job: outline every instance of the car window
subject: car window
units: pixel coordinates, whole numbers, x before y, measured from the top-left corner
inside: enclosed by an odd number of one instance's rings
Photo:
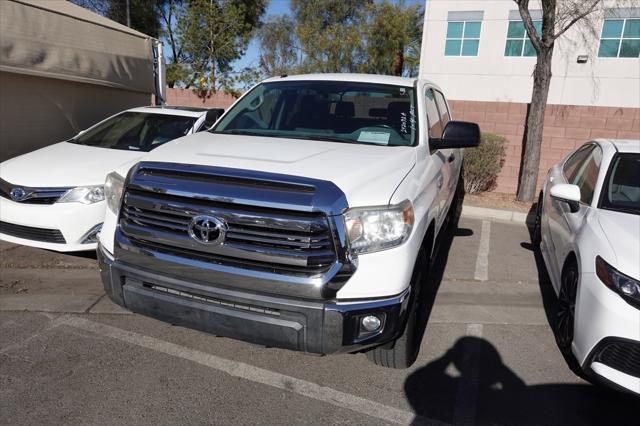
[[[569,183],[576,185],[580,188],[581,198],[581,202],[587,204],[591,204],[595,187],[599,172],[600,165],[602,158],[602,153],[600,147],[593,147],[584,161],[577,164],[575,171],[570,178]]]
[[[584,161],[595,147],[593,144],[588,144],[581,147],[568,158],[565,162],[563,166],[563,173],[568,183],[574,178],[577,172],[579,167]]]
[[[250,136],[273,137],[394,146],[414,146],[417,139],[414,89],[410,87],[359,82],[323,81],[290,81],[262,83],[254,88],[233,106],[211,131],[215,133],[241,134]]]
[[[196,121],[194,117],[177,116],[165,114],[154,114],[128,111],[117,115],[91,128],[85,132],[73,138],[70,142],[90,146],[124,150],[149,151],[169,141],[188,134]]]
[[[628,154],[618,154],[613,160],[607,175],[606,181],[603,186],[601,201],[601,208],[635,214],[640,214],[640,154]]]
[[[450,119],[450,114],[444,97],[440,91],[434,90],[435,98],[439,113],[440,119],[440,125],[443,131]]]
[[[442,134],[442,128],[440,118],[440,114],[438,110],[434,93],[432,89],[428,89],[425,93],[426,108],[429,130],[429,138],[441,138]]]

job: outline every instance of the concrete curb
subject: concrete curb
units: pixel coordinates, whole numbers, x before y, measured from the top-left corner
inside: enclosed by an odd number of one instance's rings
[[[463,205],[462,216],[467,217],[493,220],[508,221],[517,223],[526,224],[527,220],[527,213],[515,211],[494,209],[465,205]]]

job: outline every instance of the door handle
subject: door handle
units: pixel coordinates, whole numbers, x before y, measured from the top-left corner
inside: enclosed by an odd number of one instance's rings
[[[455,159],[456,158],[454,153],[451,153],[448,158],[448,162],[450,163],[454,161]]]
[[[439,190],[442,187],[443,183],[443,177],[441,174],[437,176],[437,186]]]

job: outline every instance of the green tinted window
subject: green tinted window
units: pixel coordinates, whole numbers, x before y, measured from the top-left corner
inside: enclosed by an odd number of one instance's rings
[[[636,18],[629,18],[625,19],[606,19],[603,24],[599,49],[598,56],[604,58],[636,58],[640,57],[640,19]]]
[[[448,22],[447,33],[445,44],[445,56],[477,56],[479,47],[479,43],[481,28],[481,22],[475,21],[461,21],[459,22]]]
[[[510,21],[507,32],[507,38],[505,46],[505,51],[504,55],[507,56],[525,57],[536,56],[536,52],[529,38],[522,21]],[[542,21],[538,20],[532,22],[538,34],[541,34],[542,30]]]

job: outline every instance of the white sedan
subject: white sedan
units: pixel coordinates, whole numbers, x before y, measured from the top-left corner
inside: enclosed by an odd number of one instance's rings
[[[534,241],[539,244],[553,286],[558,298],[558,314],[555,333],[558,344],[567,355],[573,356],[587,376],[611,386],[640,394],[640,140],[594,140],[583,145],[549,171],[540,194],[534,230]]]
[[[223,110],[215,109],[168,107],[143,107],[125,111],[106,119],[70,139],[0,163],[0,240],[63,252],[93,250],[97,247],[97,235],[103,222],[106,206],[103,187],[107,173],[121,166],[138,161],[145,153],[171,140],[210,127]]]

